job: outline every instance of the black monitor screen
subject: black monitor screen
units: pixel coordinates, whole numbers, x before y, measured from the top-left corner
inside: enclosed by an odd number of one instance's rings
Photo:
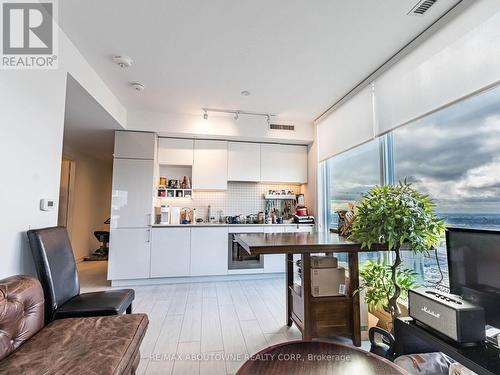
[[[485,311],[487,324],[500,328],[500,231],[453,228],[449,228],[446,235],[446,239],[451,293],[460,295],[465,299],[483,307]]]

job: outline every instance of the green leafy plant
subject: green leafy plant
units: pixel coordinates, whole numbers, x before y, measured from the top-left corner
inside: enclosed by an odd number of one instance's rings
[[[365,301],[371,309],[382,308],[389,313],[388,301],[394,292],[394,286],[391,281],[391,266],[382,260],[373,261],[369,259],[360,266],[360,275],[363,280],[359,290],[365,290]],[[398,269],[396,278],[397,282],[401,289],[400,299],[407,300],[409,289],[418,287],[419,285],[416,281],[418,274],[414,271],[410,269]]]
[[[357,203],[354,218],[352,225],[350,239],[361,242],[363,248],[371,249],[373,244],[385,244],[389,250],[395,252],[395,260],[391,267],[391,280],[393,287],[393,292],[388,301],[388,310],[394,320],[400,313],[397,301],[401,294],[401,289],[397,279],[397,270],[401,263],[400,250],[403,245],[407,245],[414,253],[425,253],[429,250],[439,246],[446,230],[443,218],[438,217],[435,210],[435,202],[427,195],[418,193],[410,184],[405,181],[394,185],[375,186],[370,192],[363,195],[363,199]]]

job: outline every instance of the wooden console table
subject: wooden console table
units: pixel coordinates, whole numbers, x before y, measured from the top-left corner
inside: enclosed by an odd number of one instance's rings
[[[331,335],[347,336],[351,337],[355,346],[361,346],[360,314],[359,293],[354,293],[359,287],[359,269],[358,253],[363,252],[388,250],[383,246],[375,246],[370,250],[362,249],[359,243],[351,241],[335,233],[321,232],[313,233],[273,233],[265,234],[261,233],[245,234],[238,235],[236,238],[239,244],[250,254],[286,254],[287,325],[291,326],[294,321],[302,334],[304,340],[310,340],[314,337],[327,337],[327,332]],[[346,296],[334,297],[312,297],[311,292],[311,253],[348,253],[349,282]],[[293,254],[300,254],[302,265],[302,288],[294,288],[293,279]],[[320,301],[325,301],[329,299],[337,305],[333,311],[319,306]],[[347,325],[342,315],[349,314]],[[323,319],[324,325],[318,324],[318,319]],[[335,318],[340,323],[335,326]]]

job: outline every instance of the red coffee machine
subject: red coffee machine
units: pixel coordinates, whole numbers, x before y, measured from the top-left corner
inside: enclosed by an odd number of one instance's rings
[[[314,218],[313,216],[309,216],[307,207],[305,207],[305,205],[304,194],[298,194],[296,197],[296,211],[294,217],[294,222],[297,223],[307,224],[314,223]]]

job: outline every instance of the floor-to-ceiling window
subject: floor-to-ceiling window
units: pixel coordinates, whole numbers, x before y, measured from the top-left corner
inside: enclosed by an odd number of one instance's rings
[[[325,171],[326,175],[326,183],[327,219],[329,227],[336,227],[338,218],[337,211],[347,209],[348,203],[356,201],[360,199],[362,194],[370,190],[372,187],[381,183],[380,163],[379,154],[379,140],[377,139],[345,152],[326,161]]]
[[[500,86],[465,99],[392,131],[390,135],[391,141],[382,143],[377,139],[327,160],[325,166],[326,196],[325,208],[330,228],[336,226],[336,211],[357,200],[374,185],[385,182],[381,176],[381,168],[396,181],[407,179],[419,191],[427,193],[436,200],[438,212],[447,219],[448,225],[500,229]],[[441,283],[447,285],[446,250],[444,244],[437,252],[424,255],[404,254],[404,266],[414,268],[419,274],[421,284]],[[386,159],[387,151],[394,157]]]
[[[377,139],[345,152],[326,161],[325,169],[326,193],[326,217],[329,228],[336,228],[338,223],[338,217],[337,212],[348,208],[348,204],[361,199],[363,193],[368,192],[373,186],[381,184],[380,141]],[[367,259],[377,258],[377,254],[373,253],[365,253],[359,256],[361,262]],[[339,254],[340,260],[346,261],[346,256]]]
[[[466,99],[393,131],[394,176],[396,180],[406,179],[413,184],[415,188],[430,195],[436,201],[439,214],[447,219],[448,225],[474,227],[500,227],[500,87]],[[405,257],[405,264],[417,270],[425,281],[439,281],[441,277],[435,257],[414,256],[408,253]],[[444,245],[438,251],[439,262],[444,272],[444,283],[447,283],[446,249]]]

